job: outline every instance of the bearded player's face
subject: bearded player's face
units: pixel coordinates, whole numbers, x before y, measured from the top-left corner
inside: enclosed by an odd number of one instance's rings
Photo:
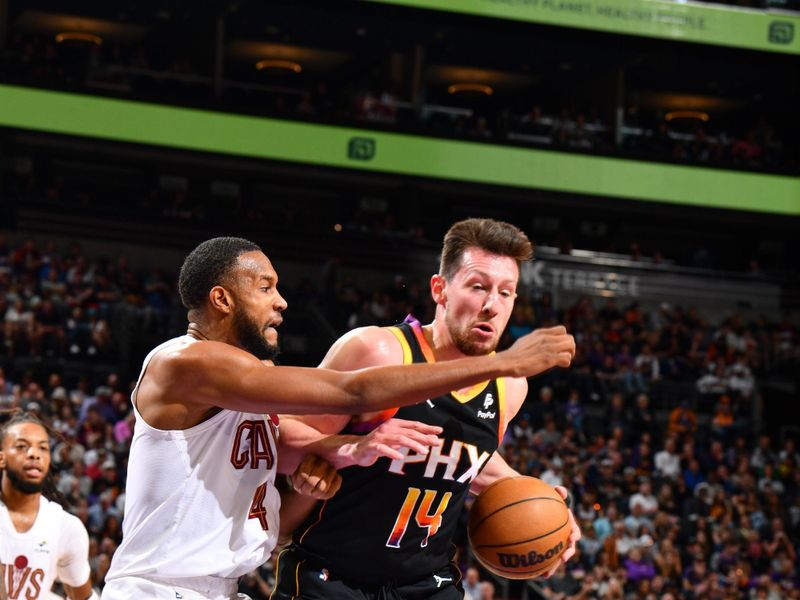
[[[8,428],[4,437],[0,442],[0,468],[12,487],[25,494],[32,494],[41,492],[46,477],[50,467],[50,448],[48,435],[46,431],[41,425],[34,423],[19,423]]]
[[[271,360],[279,353],[277,328],[282,322],[282,312],[287,308],[287,303],[277,290],[278,277],[268,258],[260,250],[243,254],[239,257],[236,273],[236,301],[233,311],[233,333],[240,347],[253,354],[261,360]]]
[[[519,276],[519,268],[514,258],[493,253],[474,247],[463,252],[461,266],[450,281],[444,282],[444,317],[450,337],[458,349],[465,355],[478,355],[487,354],[495,350],[511,315],[516,297],[516,292]]]

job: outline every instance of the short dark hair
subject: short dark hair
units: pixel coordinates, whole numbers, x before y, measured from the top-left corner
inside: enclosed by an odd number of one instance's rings
[[[183,305],[189,310],[201,307],[205,301],[210,290],[215,286],[224,283],[227,276],[240,255],[249,252],[262,250],[258,245],[243,238],[231,237],[216,237],[203,242],[196,247],[185,259],[181,268],[178,283],[179,291]]]
[[[516,260],[518,267],[524,261],[531,260],[533,253],[533,245],[524,232],[514,225],[505,222],[483,218],[470,218],[456,223],[449,229],[444,238],[439,274],[447,280],[451,280],[460,267],[464,251],[471,247],[476,247],[495,254],[512,257]]]

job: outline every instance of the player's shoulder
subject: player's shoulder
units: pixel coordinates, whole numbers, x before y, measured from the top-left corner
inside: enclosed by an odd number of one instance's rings
[[[68,517],[73,517],[59,503],[47,499],[43,494],[40,498],[39,510],[36,519],[36,527],[38,531],[46,531],[52,534],[59,534],[63,539],[63,533],[65,529]]]
[[[351,330],[336,341],[327,354],[320,366],[340,370],[351,370],[373,366],[383,366],[403,363],[403,351],[398,339],[388,327],[367,326]]]
[[[76,516],[66,511],[63,511],[62,529],[69,532],[74,536],[88,536],[86,528],[81,520]]]
[[[60,542],[59,547],[65,550],[77,543],[88,544],[88,533],[86,528],[82,521],[76,516],[64,509],[58,503],[50,502],[52,509],[51,515],[54,520],[52,526],[55,530],[56,526],[60,532],[59,538]]]
[[[230,344],[218,341],[208,340],[196,340],[187,335],[173,340],[155,349],[151,354],[146,374],[167,381],[171,381],[185,377],[195,379],[200,374],[204,373],[206,369],[215,367],[230,359],[252,362],[256,359],[250,354]]]
[[[502,379],[505,386],[506,396],[506,402],[509,408],[515,413],[519,409],[526,399],[528,391],[528,382],[526,378],[506,377]]]

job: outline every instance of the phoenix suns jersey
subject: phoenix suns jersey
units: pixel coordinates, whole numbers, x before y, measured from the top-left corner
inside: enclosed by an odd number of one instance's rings
[[[503,378],[478,384],[465,393],[452,392],[415,405],[382,412],[376,418],[366,421],[354,416],[343,433],[364,435],[392,416],[442,427],[443,444],[422,455],[404,448],[402,459],[381,458],[371,467],[352,467],[341,470],[342,487],[334,497],[318,505],[295,535],[294,544],[336,577],[370,585],[378,585],[388,581],[405,582],[417,580],[448,564],[452,551],[452,543],[471,483],[497,448],[504,418],[505,389]],[[434,362],[433,354],[417,321],[389,328],[403,348],[404,362]]]

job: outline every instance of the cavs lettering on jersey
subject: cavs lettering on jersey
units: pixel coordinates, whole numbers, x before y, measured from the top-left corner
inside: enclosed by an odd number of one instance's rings
[[[136,385],[133,394],[136,424],[129,457],[122,542],[112,560],[105,587],[115,592],[115,580],[126,577],[137,577],[155,580],[206,577],[233,579],[250,572],[268,559],[277,541],[280,498],[275,488],[277,420],[269,415],[222,410],[204,422],[184,430],[160,430],[147,425],[136,408]],[[145,360],[139,381],[156,353],[199,342],[188,335],[169,341],[153,350]],[[104,597],[122,597],[108,593]]]
[[[14,526],[6,506],[0,500],[0,590],[5,590],[6,595],[1,597],[13,600],[34,600],[47,597],[55,579],[74,587],[82,585],[89,579],[90,571],[88,559],[89,541],[87,532],[77,517],[65,512],[59,504],[49,501],[42,496],[36,520],[28,531],[19,533]]]
[[[406,449],[401,460],[382,458],[369,468],[351,467],[341,471],[343,482],[339,492],[313,512],[295,535],[295,543],[305,552],[338,577],[374,586],[389,581],[407,582],[419,579],[448,564],[454,535],[470,485],[498,446],[505,400],[504,381],[500,379],[478,384],[464,394],[450,393],[416,405],[384,412],[370,422],[352,420],[344,433],[365,434],[392,416],[443,427],[443,444],[422,455]],[[403,347],[405,363],[434,361],[432,352],[417,321],[390,328]]]

